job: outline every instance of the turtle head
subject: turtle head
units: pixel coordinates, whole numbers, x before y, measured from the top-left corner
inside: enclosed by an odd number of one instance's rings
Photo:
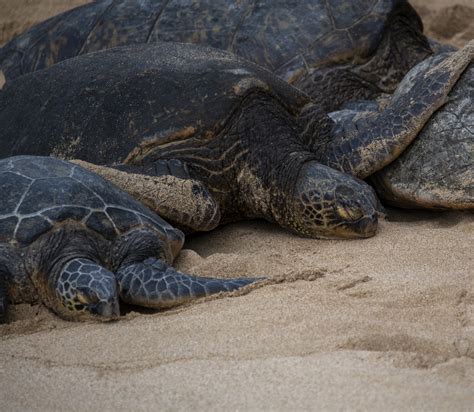
[[[92,319],[108,321],[119,317],[119,301],[118,296],[117,283],[114,275],[94,262],[87,259],[78,258],[69,261],[61,272],[54,285],[56,300],[52,305],[54,310],[63,317],[70,320],[83,320]]]
[[[288,209],[290,218],[290,228],[305,236],[317,238],[364,238],[374,236],[377,230],[378,216],[377,207],[378,201],[372,188],[362,181],[349,175],[337,171],[313,161],[304,164],[297,178],[292,199],[292,203]]]

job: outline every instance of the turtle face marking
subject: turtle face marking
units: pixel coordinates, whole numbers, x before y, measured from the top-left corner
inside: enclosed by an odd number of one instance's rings
[[[377,228],[378,218],[376,208],[377,200],[373,191],[368,185],[357,179],[326,167],[315,162],[310,162],[303,166],[298,179],[294,196],[295,208],[294,222],[298,230],[311,237],[328,238],[363,238],[375,235]]]
[[[118,293],[115,276],[110,272],[98,265],[94,262],[87,259],[78,258],[72,260],[66,264],[57,281],[56,286],[56,294],[61,306],[60,311],[70,318],[99,318],[102,320],[110,320],[119,316],[119,306]]]

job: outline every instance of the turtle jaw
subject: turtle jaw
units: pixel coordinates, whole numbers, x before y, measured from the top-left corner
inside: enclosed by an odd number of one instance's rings
[[[378,224],[377,199],[372,188],[363,181],[320,164],[314,161],[304,163],[298,176],[293,194],[291,207],[287,208],[289,218],[285,225],[302,235],[307,237],[333,239],[367,238],[376,234]]]
[[[356,221],[347,223],[333,229],[334,236],[330,236],[324,237],[327,239],[346,239],[363,238],[367,238],[371,237],[375,235],[377,231],[378,221],[378,217],[377,213],[371,215],[362,217]]]

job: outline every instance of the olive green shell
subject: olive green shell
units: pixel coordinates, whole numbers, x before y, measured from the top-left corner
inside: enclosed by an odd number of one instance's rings
[[[232,52],[268,69],[288,80],[305,72],[310,68],[334,62],[356,62],[371,54],[379,44],[387,22],[393,14],[403,10],[415,16],[421,29],[421,22],[407,1],[401,0],[230,0],[99,0],[59,15],[35,26],[27,32],[17,37],[0,50],[0,68],[8,81],[22,74],[48,67],[59,61],[79,55],[117,46],[160,41],[173,41],[199,43]]]
[[[123,163],[130,156],[151,147],[178,140],[192,139],[205,145],[223,128],[227,120],[247,96],[254,94],[270,95],[291,113],[295,113],[309,101],[307,96],[268,71],[226,52],[190,44],[156,43],[107,50],[82,56],[64,61],[48,69],[31,73],[15,79],[0,94],[0,158],[21,154],[38,155],[53,155],[63,158],[81,158],[97,164]]]

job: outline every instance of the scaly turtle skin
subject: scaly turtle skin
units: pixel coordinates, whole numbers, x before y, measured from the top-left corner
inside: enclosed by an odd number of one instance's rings
[[[180,250],[184,241],[183,234],[127,194],[97,175],[69,162],[48,157],[19,156],[0,160],[0,188],[5,197],[0,206],[0,320],[5,320],[8,300],[15,302],[42,302],[63,318],[73,320],[95,319],[108,320],[119,317],[119,299],[131,304],[154,308],[165,308],[184,303],[199,297],[223,291],[230,291],[252,283],[258,279],[218,279],[198,277],[182,274],[169,266]]]
[[[0,52],[0,67],[8,81],[22,74],[48,67],[64,59],[117,46],[165,41],[198,43],[232,52],[268,69],[321,101],[321,108],[334,111],[341,103],[351,99],[372,99],[381,93],[391,93],[407,71],[431,53],[429,44],[423,35],[421,20],[406,0],[355,0],[348,2],[337,0],[152,0],[100,0],[69,11],[39,24],[10,42]]]
[[[296,117],[310,100],[306,95],[266,70],[226,52],[194,45],[165,42],[112,49],[68,59],[49,68],[19,77],[9,84],[0,94],[0,158],[21,154],[50,155],[72,159],[81,159],[99,165],[121,165],[121,172],[149,176],[161,175],[161,162],[178,161],[189,169],[190,177],[203,183],[215,198],[220,210],[222,222],[245,218],[262,217],[307,236],[334,237],[366,237],[375,234],[377,224],[376,199],[371,188],[363,182],[319,164],[301,141]],[[129,185],[123,185],[120,178],[113,182],[129,192]],[[161,215],[177,223],[181,220],[165,213]],[[146,204],[161,213],[161,209],[154,206],[151,201]]]
[[[474,209],[474,140],[473,136],[474,126],[474,65],[471,63],[449,95],[447,103],[435,113],[409,148],[396,160],[373,176],[373,182],[381,198],[392,205],[407,208],[462,209]],[[395,94],[395,98],[401,94],[405,93],[416,85],[415,78],[431,68],[446,56],[439,55],[424,62],[412,69],[400,85]]]

